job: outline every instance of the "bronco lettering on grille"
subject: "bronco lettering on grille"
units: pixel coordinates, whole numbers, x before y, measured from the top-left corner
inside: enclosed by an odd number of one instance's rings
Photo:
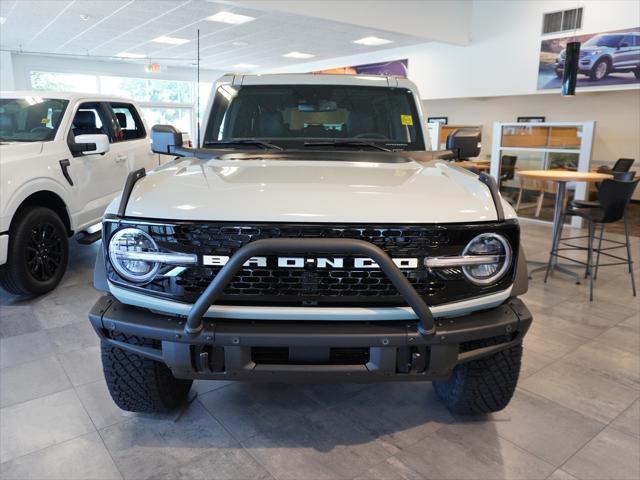
[[[339,257],[333,257],[329,258],[325,257],[312,258],[298,257],[262,257],[253,257],[246,262],[244,266],[255,266],[259,267],[276,266],[279,268],[305,268],[305,266],[312,266],[323,269],[343,269],[345,266],[360,269],[376,269],[380,267],[371,258],[359,258],[347,259]],[[210,255],[204,255],[202,262],[203,266],[224,266],[229,260],[230,256]],[[417,269],[419,264],[418,258],[392,258],[392,260],[400,269]]]

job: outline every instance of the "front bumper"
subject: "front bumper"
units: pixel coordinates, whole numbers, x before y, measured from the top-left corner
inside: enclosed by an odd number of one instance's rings
[[[204,319],[200,331],[192,333],[185,332],[185,317],[173,317],[122,304],[109,294],[98,300],[88,317],[102,341],[166,364],[178,378],[274,381],[343,381],[370,382],[392,380],[429,380],[447,377],[457,364],[487,356],[521,343],[532,321],[532,315],[519,299],[513,298],[498,307],[456,318],[436,320],[433,331],[425,332],[419,321],[355,322],[218,320]],[[137,336],[156,340],[155,348],[141,347],[126,340]]]

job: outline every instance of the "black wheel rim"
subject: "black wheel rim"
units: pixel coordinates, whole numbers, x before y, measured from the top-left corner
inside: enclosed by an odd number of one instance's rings
[[[41,223],[32,228],[26,247],[26,259],[30,274],[38,281],[45,282],[53,278],[58,272],[61,266],[63,249],[63,240],[54,227],[54,226],[48,223]]]

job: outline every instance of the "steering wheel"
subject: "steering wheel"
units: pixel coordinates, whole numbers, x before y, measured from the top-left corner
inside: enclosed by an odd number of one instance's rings
[[[380,133],[372,132],[366,132],[354,136],[353,138],[359,138],[357,139],[364,138],[373,138],[387,140],[389,139],[384,135]]]
[[[49,133],[53,130],[49,128],[42,126],[37,126],[30,130],[30,133]]]

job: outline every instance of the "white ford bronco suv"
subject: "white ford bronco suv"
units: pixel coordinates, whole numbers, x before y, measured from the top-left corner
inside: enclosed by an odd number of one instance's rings
[[[100,221],[108,204],[116,197],[130,172],[142,168],[155,168],[158,164],[158,156],[149,150],[150,139],[140,111],[134,102],[117,98],[83,94],[69,94],[30,91],[26,92],[1,92],[0,102],[0,286],[14,294],[42,294],[56,287],[65,272],[68,258],[68,237],[78,233],[80,243],[89,243],[100,238],[100,232],[90,234],[84,232]]]
[[[402,77],[311,75],[227,75],[218,81],[206,113],[202,144],[196,149],[183,147],[181,133],[166,124],[152,128],[153,151],[178,157],[152,172],[132,172],[120,197],[110,205],[103,220],[103,249],[97,259],[94,284],[105,292],[88,315],[101,340],[104,374],[114,402],[124,410],[154,412],[173,408],[183,402],[194,379],[368,382],[394,380],[433,380],[437,394],[455,412],[489,412],[505,408],[515,390],[520,368],[523,338],[533,318],[518,296],[528,289],[525,261],[519,238],[519,226],[513,209],[501,197],[491,176],[473,174],[442,159],[448,155],[426,151],[420,98],[414,85]]]

